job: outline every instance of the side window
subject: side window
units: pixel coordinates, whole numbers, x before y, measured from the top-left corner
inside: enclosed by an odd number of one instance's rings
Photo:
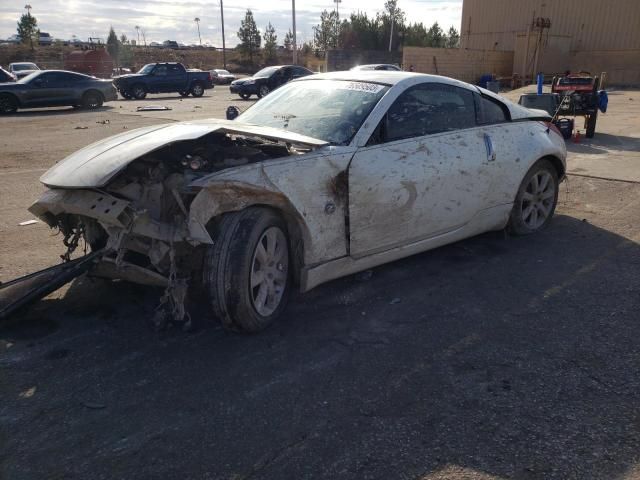
[[[477,120],[478,124],[483,125],[507,122],[510,118],[508,111],[505,106],[504,106],[497,101],[484,96],[476,95],[478,106],[477,112],[478,110]]]
[[[167,65],[158,65],[153,71],[154,75],[157,76],[166,76],[167,74]]]
[[[169,65],[169,74],[172,75],[176,75],[181,73],[181,71],[177,64],[176,66],[175,64],[173,65]]]
[[[386,116],[385,131],[384,137],[387,142],[405,138],[409,138],[475,127],[475,109],[473,92],[465,89],[449,85],[434,83],[428,83],[412,87],[400,95],[389,109]]]

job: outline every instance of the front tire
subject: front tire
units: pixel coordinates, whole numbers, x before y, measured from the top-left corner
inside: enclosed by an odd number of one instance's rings
[[[286,307],[290,291],[291,277],[290,273],[289,244],[285,222],[276,212],[267,208],[251,207],[239,212],[225,214],[217,226],[215,233],[216,242],[208,248],[203,269],[204,284],[210,298],[214,313],[219,318],[226,329],[239,332],[254,333],[264,329],[280,316]]]
[[[508,230],[516,235],[525,235],[534,233],[546,227],[552,218],[556,208],[559,190],[558,172],[549,160],[543,159],[534,164],[525,176],[518,190],[508,225]]]
[[[135,99],[139,100],[143,100],[147,95],[147,91],[144,85],[134,85],[131,90],[131,94]]]
[[[238,95],[244,100],[248,100],[251,96],[251,94],[241,93]]]

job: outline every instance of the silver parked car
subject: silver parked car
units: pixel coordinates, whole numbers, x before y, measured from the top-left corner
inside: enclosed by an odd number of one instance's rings
[[[185,292],[199,283],[208,295],[212,312],[229,329],[251,332],[264,328],[282,313],[294,285],[304,292],[324,282],[485,232],[507,227],[515,234],[531,234],[545,227],[554,215],[560,182],[565,176],[566,145],[545,112],[526,109],[480,88],[445,77],[399,72],[370,71],[366,72],[338,72],[308,76],[281,86],[233,121],[210,119],[151,126],[120,134],[84,148],[52,167],[40,180],[49,188],[29,210],[65,235],[66,243],[83,236],[101,258],[93,274],[164,286],[170,312],[182,318]]]
[[[10,63],[8,69],[11,73],[15,75],[18,80],[36,71],[39,71],[40,69],[35,63],[27,62],[13,62],[15,63]]]

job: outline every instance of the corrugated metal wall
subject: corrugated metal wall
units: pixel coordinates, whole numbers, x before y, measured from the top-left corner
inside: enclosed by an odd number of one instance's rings
[[[461,32],[461,48],[507,50],[515,50],[516,33],[526,31],[534,17],[549,17],[552,23],[549,34],[571,36],[571,51],[640,49],[640,0],[463,0]]]

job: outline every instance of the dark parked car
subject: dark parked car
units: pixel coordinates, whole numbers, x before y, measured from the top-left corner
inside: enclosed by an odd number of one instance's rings
[[[259,71],[250,78],[242,79],[233,81],[230,86],[230,92],[238,94],[242,99],[247,99],[254,94],[261,98],[277,88],[291,80],[313,74],[313,72],[301,66],[289,65],[277,66],[267,67]]]
[[[65,71],[50,70],[36,72],[13,83],[0,84],[0,113],[12,113],[20,108],[29,108],[59,106],[79,106],[91,109],[99,108],[105,101],[112,101],[117,99],[117,91],[110,80],[99,79],[78,73]]]
[[[0,83],[12,82],[16,82],[16,77],[10,72],[0,67]]]
[[[361,65],[351,68],[352,71],[381,70],[392,71],[401,71],[401,68],[395,65],[389,64],[367,64],[365,65]]]
[[[125,75],[115,78],[113,82],[120,94],[126,99],[144,99],[148,93],[167,93],[176,92],[185,97],[190,94],[196,97],[201,97],[206,89],[214,88],[210,72],[188,71],[181,63],[153,63],[146,65],[135,74]]]

